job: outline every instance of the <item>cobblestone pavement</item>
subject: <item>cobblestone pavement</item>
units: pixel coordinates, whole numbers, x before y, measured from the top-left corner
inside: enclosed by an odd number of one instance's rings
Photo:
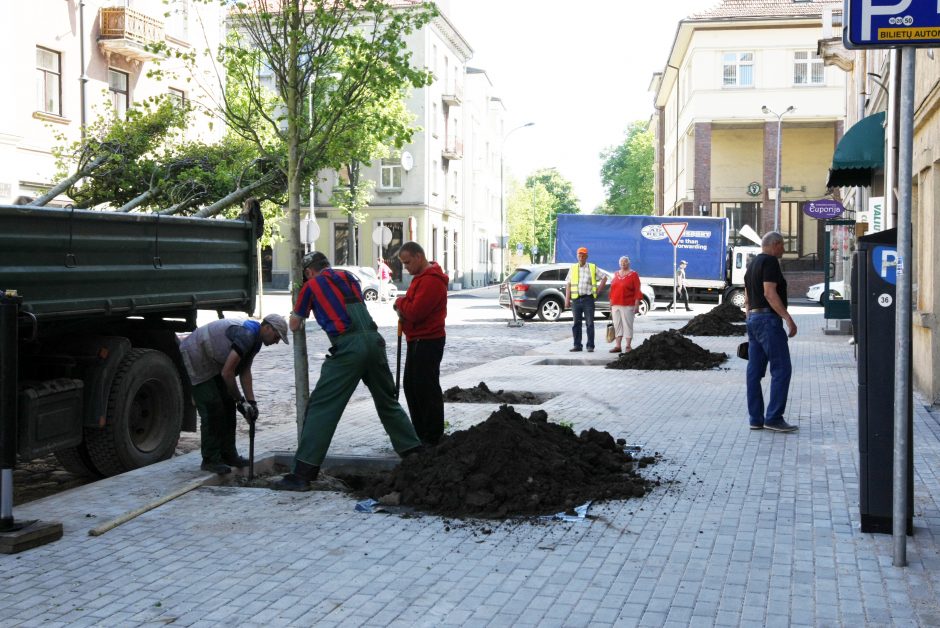
[[[801,427],[795,435],[748,430],[744,407],[744,361],[732,359],[721,369],[703,372],[639,372],[602,369],[609,354],[569,354],[568,324],[548,328],[552,337],[528,351],[446,374],[444,384],[559,393],[543,405],[551,420],[573,422],[576,430],[597,427],[664,457],[650,472],[664,482],[644,499],[595,505],[583,522],[548,524],[509,522],[462,524],[427,516],[405,517],[357,513],[345,494],[321,492],[285,495],[266,490],[203,486],[95,538],[86,530],[205,475],[198,471],[198,452],[23,505],[16,516],[63,522],[65,536],[57,542],[16,556],[0,556],[0,612],[4,625],[56,625],[307,626],[311,625],[474,626],[691,626],[940,626],[940,426],[918,401],[914,408],[915,473],[914,536],[908,539],[906,568],[891,567],[892,537],[859,532],[856,386],[853,350],[844,336],[825,336],[820,308],[795,308],[800,334],[790,342],[795,367],[787,419]],[[369,400],[352,402],[339,426],[331,453],[386,454],[390,449]],[[484,419],[496,406],[447,403],[447,419],[459,430]],[[289,421],[260,435],[259,451],[292,450],[297,438]],[[688,316],[655,314],[638,322],[638,338],[684,323]],[[732,354],[738,338],[694,338],[702,347]],[[527,323],[522,334],[541,327]]]

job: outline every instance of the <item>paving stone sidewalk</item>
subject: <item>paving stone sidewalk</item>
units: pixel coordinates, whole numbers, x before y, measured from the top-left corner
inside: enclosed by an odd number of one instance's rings
[[[819,308],[796,308],[800,333],[791,343],[795,371],[787,419],[801,427],[795,435],[748,430],[744,407],[744,361],[731,357],[723,369],[704,372],[640,372],[603,369],[608,353],[577,354],[583,365],[570,365],[569,340],[555,341],[527,355],[509,357],[445,376],[443,384],[560,393],[542,406],[553,421],[571,421],[576,431],[595,426],[663,456],[663,462],[647,471],[663,483],[644,499],[596,505],[584,522],[545,524],[489,522],[466,525],[428,516],[407,518],[354,512],[351,498],[333,493],[279,494],[269,490],[204,487],[191,492],[96,538],[86,530],[199,477],[198,452],[18,507],[16,517],[62,521],[66,532],[61,541],[14,556],[0,556],[0,614],[4,626],[60,625],[303,626],[359,625],[432,626],[744,625],[829,626],[889,625],[940,626],[940,424],[919,403],[915,405],[915,535],[908,540],[909,568],[891,567],[892,537],[859,532],[855,360],[846,336],[824,336]],[[351,404],[339,427],[331,453],[385,454],[391,452],[369,400]],[[447,404],[448,421],[458,430],[484,419],[496,406]],[[295,434],[289,426],[260,435],[258,450],[293,449]],[[697,344],[733,355],[738,338],[698,338]],[[681,324],[678,316],[644,320],[643,335]]]

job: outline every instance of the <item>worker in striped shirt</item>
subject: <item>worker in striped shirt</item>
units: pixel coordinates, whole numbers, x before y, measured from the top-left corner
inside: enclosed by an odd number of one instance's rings
[[[311,252],[302,259],[305,281],[290,318],[290,330],[297,331],[312,311],[317,322],[330,339],[332,347],[321,368],[320,376],[310,396],[292,471],[272,486],[279,490],[304,491],[317,476],[345,407],[361,380],[369,389],[379,416],[396,452],[403,457],[423,448],[410,420],[396,399],[395,388],[388,362],[384,340],[366,308],[358,280],[348,272],[332,269],[326,256],[319,252]]]

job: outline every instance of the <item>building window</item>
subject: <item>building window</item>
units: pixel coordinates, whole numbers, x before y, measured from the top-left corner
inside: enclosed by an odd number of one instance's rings
[[[61,54],[45,48],[36,47],[36,56],[37,73],[36,78],[36,98],[37,110],[43,112],[61,116],[62,112],[61,105]]]
[[[432,251],[431,260],[439,260],[438,251],[438,228],[433,226],[432,231],[431,245]]]
[[[780,209],[780,231],[784,239],[784,252],[788,254],[799,254],[800,232],[801,222],[800,218],[802,214],[799,209],[800,202],[782,201]]]
[[[438,52],[436,44],[432,44],[431,60],[430,69],[435,80],[437,79],[437,60]]]
[[[753,52],[732,52],[723,54],[723,86],[728,87],[748,87],[753,86]]]
[[[712,203],[712,215],[727,217],[729,224],[729,241],[739,245],[753,243],[739,235],[740,229],[746,224],[759,233],[762,231],[759,220],[762,203],[758,202],[740,202],[736,203]]]
[[[398,189],[402,188],[402,169],[400,156],[393,158],[383,158],[381,161],[381,168],[380,187],[387,189]]]
[[[129,77],[127,73],[109,68],[108,73],[109,88],[115,113],[119,118],[124,119],[130,102],[128,89]]]
[[[185,108],[186,104],[186,96],[185,91],[173,88],[168,88],[168,95],[172,102],[179,108]]]
[[[434,138],[438,137],[438,131],[439,127],[438,118],[438,105],[435,101],[432,105],[432,134]]]
[[[439,184],[439,170],[438,163],[435,159],[432,163],[432,185],[431,192],[434,196],[438,194]]]
[[[825,81],[823,59],[814,51],[794,51],[794,76],[793,81],[795,85],[823,85]]]

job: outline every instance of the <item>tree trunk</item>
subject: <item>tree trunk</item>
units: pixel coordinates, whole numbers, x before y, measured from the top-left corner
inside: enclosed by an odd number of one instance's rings
[[[354,205],[348,215],[347,255],[349,259],[348,265],[359,265],[357,250],[356,227],[356,221],[355,212],[357,208]],[[355,199],[358,187],[360,170],[360,162],[355,160],[349,164],[350,199]]]
[[[233,205],[238,204],[253,195],[254,191],[268,184],[278,175],[273,170],[272,173],[264,176],[248,185],[238,189],[229,194],[218,201],[202,209],[195,214],[196,217],[211,217],[216,215],[225,209]]]
[[[288,240],[291,254],[290,267],[292,303],[296,303],[297,297],[304,281],[301,263],[304,252],[300,234],[300,174],[302,170],[299,154],[300,121],[302,117],[303,94],[299,87],[300,76],[298,67],[300,27],[300,12],[298,0],[292,0],[289,19],[291,23],[288,45],[290,52],[286,91],[288,163],[288,203],[287,212],[289,224]],[[297,431],[299,440],[304,421],[309,394],[308,354],[306,340],[305,325],[301,325],[293,335],[293,343]]]
[[[151,188],[130,201],[116,210],[116,211],[125,213],[130,211],[148,200],[155,194],[155,189]]]
[[[46,193],[28,204],[30,206],[43,206],[60,194],[68,189],[79,180],[92,172],[109,159],[112,155],[108,152],[99,156],[71,176],[65,179],[53,187]]]

